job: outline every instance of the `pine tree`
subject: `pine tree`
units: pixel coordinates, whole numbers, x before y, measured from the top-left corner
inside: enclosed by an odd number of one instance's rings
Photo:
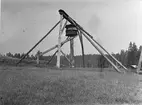
[[[127,64],[129,68],[131,65],[137,65],[137,51],[138,51],[137,47],[135,43],[130,42],[128,50],[128,54],[127,58],[128,60],[128,64]]]
[[[129,68],[132,64],[133,59],[132,61],[133,58],[132,55],[133,57],[132,50],[132,45],[133,47],[132,42],[130,42],[128,49],[128,54],[127,58],[128,60],[127,65]]]
[[[132,47],[133,57],[133,64],[136,65],[137,65],[137,57],[136,59],[137,55],[138,49],[135,43],[134,42]]]
[[[10,53],[6,53],[6,56],[11,57],[13,57],[13,54],[9,52]]]

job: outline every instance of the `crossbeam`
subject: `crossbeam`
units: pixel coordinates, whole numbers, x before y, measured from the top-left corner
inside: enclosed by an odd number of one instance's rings
[[[61,49],[61,52],[69,63],[71,64],[69,65],[73,65],[70,61],[69,59],[63,51]]]
[[[58,46],[58,44],[49,49],[39,54],[42,55],[43,55],[57,48]],[[62,43],[61,41],[61,46],[66,43],[69,42],[69,41],[75,39],[73,38],[66,38],[66,41],[65,39]]]

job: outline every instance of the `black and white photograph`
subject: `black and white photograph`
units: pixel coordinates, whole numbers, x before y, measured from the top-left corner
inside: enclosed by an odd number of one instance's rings
[[[0,105],[142,105],[142,0],[0,0],[0,79]]]

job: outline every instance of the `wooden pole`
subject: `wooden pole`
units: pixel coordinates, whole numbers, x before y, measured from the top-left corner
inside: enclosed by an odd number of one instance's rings
[[[105,55],[93,42],[86,34],[82,33],[86,38],[87,40],[88,38],[88,40],[98,51],[101,55],[103,55],[106,60],[114,67],[117,72],[121,72],[113,63],[110,59],[106,56]]]
[[[50,60],[49,60],[47,64],[49,64],[52,60],[58,51],[58,49],[52,56]],[[61,53],[66,57],[66,56],[61,49]],[[64,44],[66,43],[61,43],[61,48]],[[64,42],[69,39],[67,38]],[[52,51],[50,49],[47,51]],[[67,60],[69,59],[67,58],[66,58]],[[71,38],[70,40],[72,40]],[[52,47],[51,49],[53,49]],[[54,48],[55,48],[55,47],[54,46]]]
[[[56,51],[52,56],[50,60],[49,60],[47,64],[49,64],[52,60],[58,51],[57,49]],[[61,49],[61,53],[66,57],[67,61],[68,59],[65,54],[64,54],[62,50]],[[61,43],[61,48],[64,44],[66,43],[62,44]],[[50,51],[51,51],[51,50],[50,49]]]
[[[36,59],[37,62],[37,66],[39,63],[39,55],[37,54],[36,58],[37,56],[37,61]]]
[[[41,53],[40,55],[43,55],[53,50],[59,46],[57,45],[56,45],[51,48]],[[65,41],[61,42],[61,46],[71,40],[67,38]]]
[[[63,27],[61,31],[62,31],[62,34],[66,26],[68,21],[66,20]]]
[[[45,36],[43,36],[31,49],[19,60],[21,61],[18,61],[16,65],[18,65],[20,62],[21,64],[21,62],[33,49],[45,39],[55,28],[60,22],[60,21],[56,24],[55,25]]]
[[[72,65],[70,66],[73,67],[74,67],[74,62],[75,64],[74,57],[74,40],[70,40],[70,60]]]
[[[58,48],[57,59],[57,63],[56,64],[57,68],[60,68],[60,63],[61,49],[61,41],[62,27],[62,23],[63,17],[64,16],[60,15],[60,24],[59,31],[58,44]]]
[[[58,51],[59,50],[55,51],[55,52],[47,63],[47,65],[50,63]]]
[[[85,69],[85,64],[84,51],[83,40],[81,32],[79,33],[79,37],[81,45],[82,51],[82,56],[83,66]]]
[[[56,45],[51,48],[39,54],[42,55],[43,55],[53,50],[59,46],[57,45]],[[68,42],[69,41],[75,39],[73,38],[67,38],[65,41],[61,42],[61,46]]]
[[[40,59],[39,61],[40,57],[40,51],[37,51],[36,57],[37,59],[36,58],[37,66],[40,62]]]
[[[65,53],[61,50],[61,52],[69,63],[71,64],[69,65],[73,65],[68,58]]]
[[[139,60],[137,69],[137,73],[139,73],[141,68],[142,68],[142,49],[141,47],[141,52]]]

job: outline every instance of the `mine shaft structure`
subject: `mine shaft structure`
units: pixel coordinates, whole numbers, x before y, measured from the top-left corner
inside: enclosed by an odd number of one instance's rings
[[[25,56],[22,57],[17,64],[18,65],[31,51],[51,33],[51,31],[53,31],[57,25],[59,25],[59,29],[58,44],[45,51],[38,54],[37,55],[37,63],[39,63],[39,56],[43,55],[55,49],[57,49],[51,58],[47,63],[48,64],[50,63],[56,54],[57,54],[57,60],[56,67],[59,68],[61,67],[61,54],[64,55],[64,56],[69,63],[71,67],[74,67],[75,60],[74,59],[74,40],[78,35],[81,44],[82,52],[82,61],[83,67],[85,67],[84,54],[83,36],[87,39],[98,52],[110,63],[117,72],[122,72],[115,64],[116,63],[125,70],[127,70],[127,68],[113,56],[101,45],[94,39],[92,35],[91,35],[73,19],[63,10],[60,9],[59,11],[60,17],[59,23],[58,21],[53,28],[31,48],[25,55]],[[70,57],[68,58],[64,52],[63,52],[61,48],[66,42],[70,42]],[[65,30],[67,39],[61,42],[61,37],[63,33],[64,29]],[[114,63],[112,61],[112,60],[116,62]],[[65,23],[64,21],[65,19]],[[106,56],[107,55],[109,56]]]

